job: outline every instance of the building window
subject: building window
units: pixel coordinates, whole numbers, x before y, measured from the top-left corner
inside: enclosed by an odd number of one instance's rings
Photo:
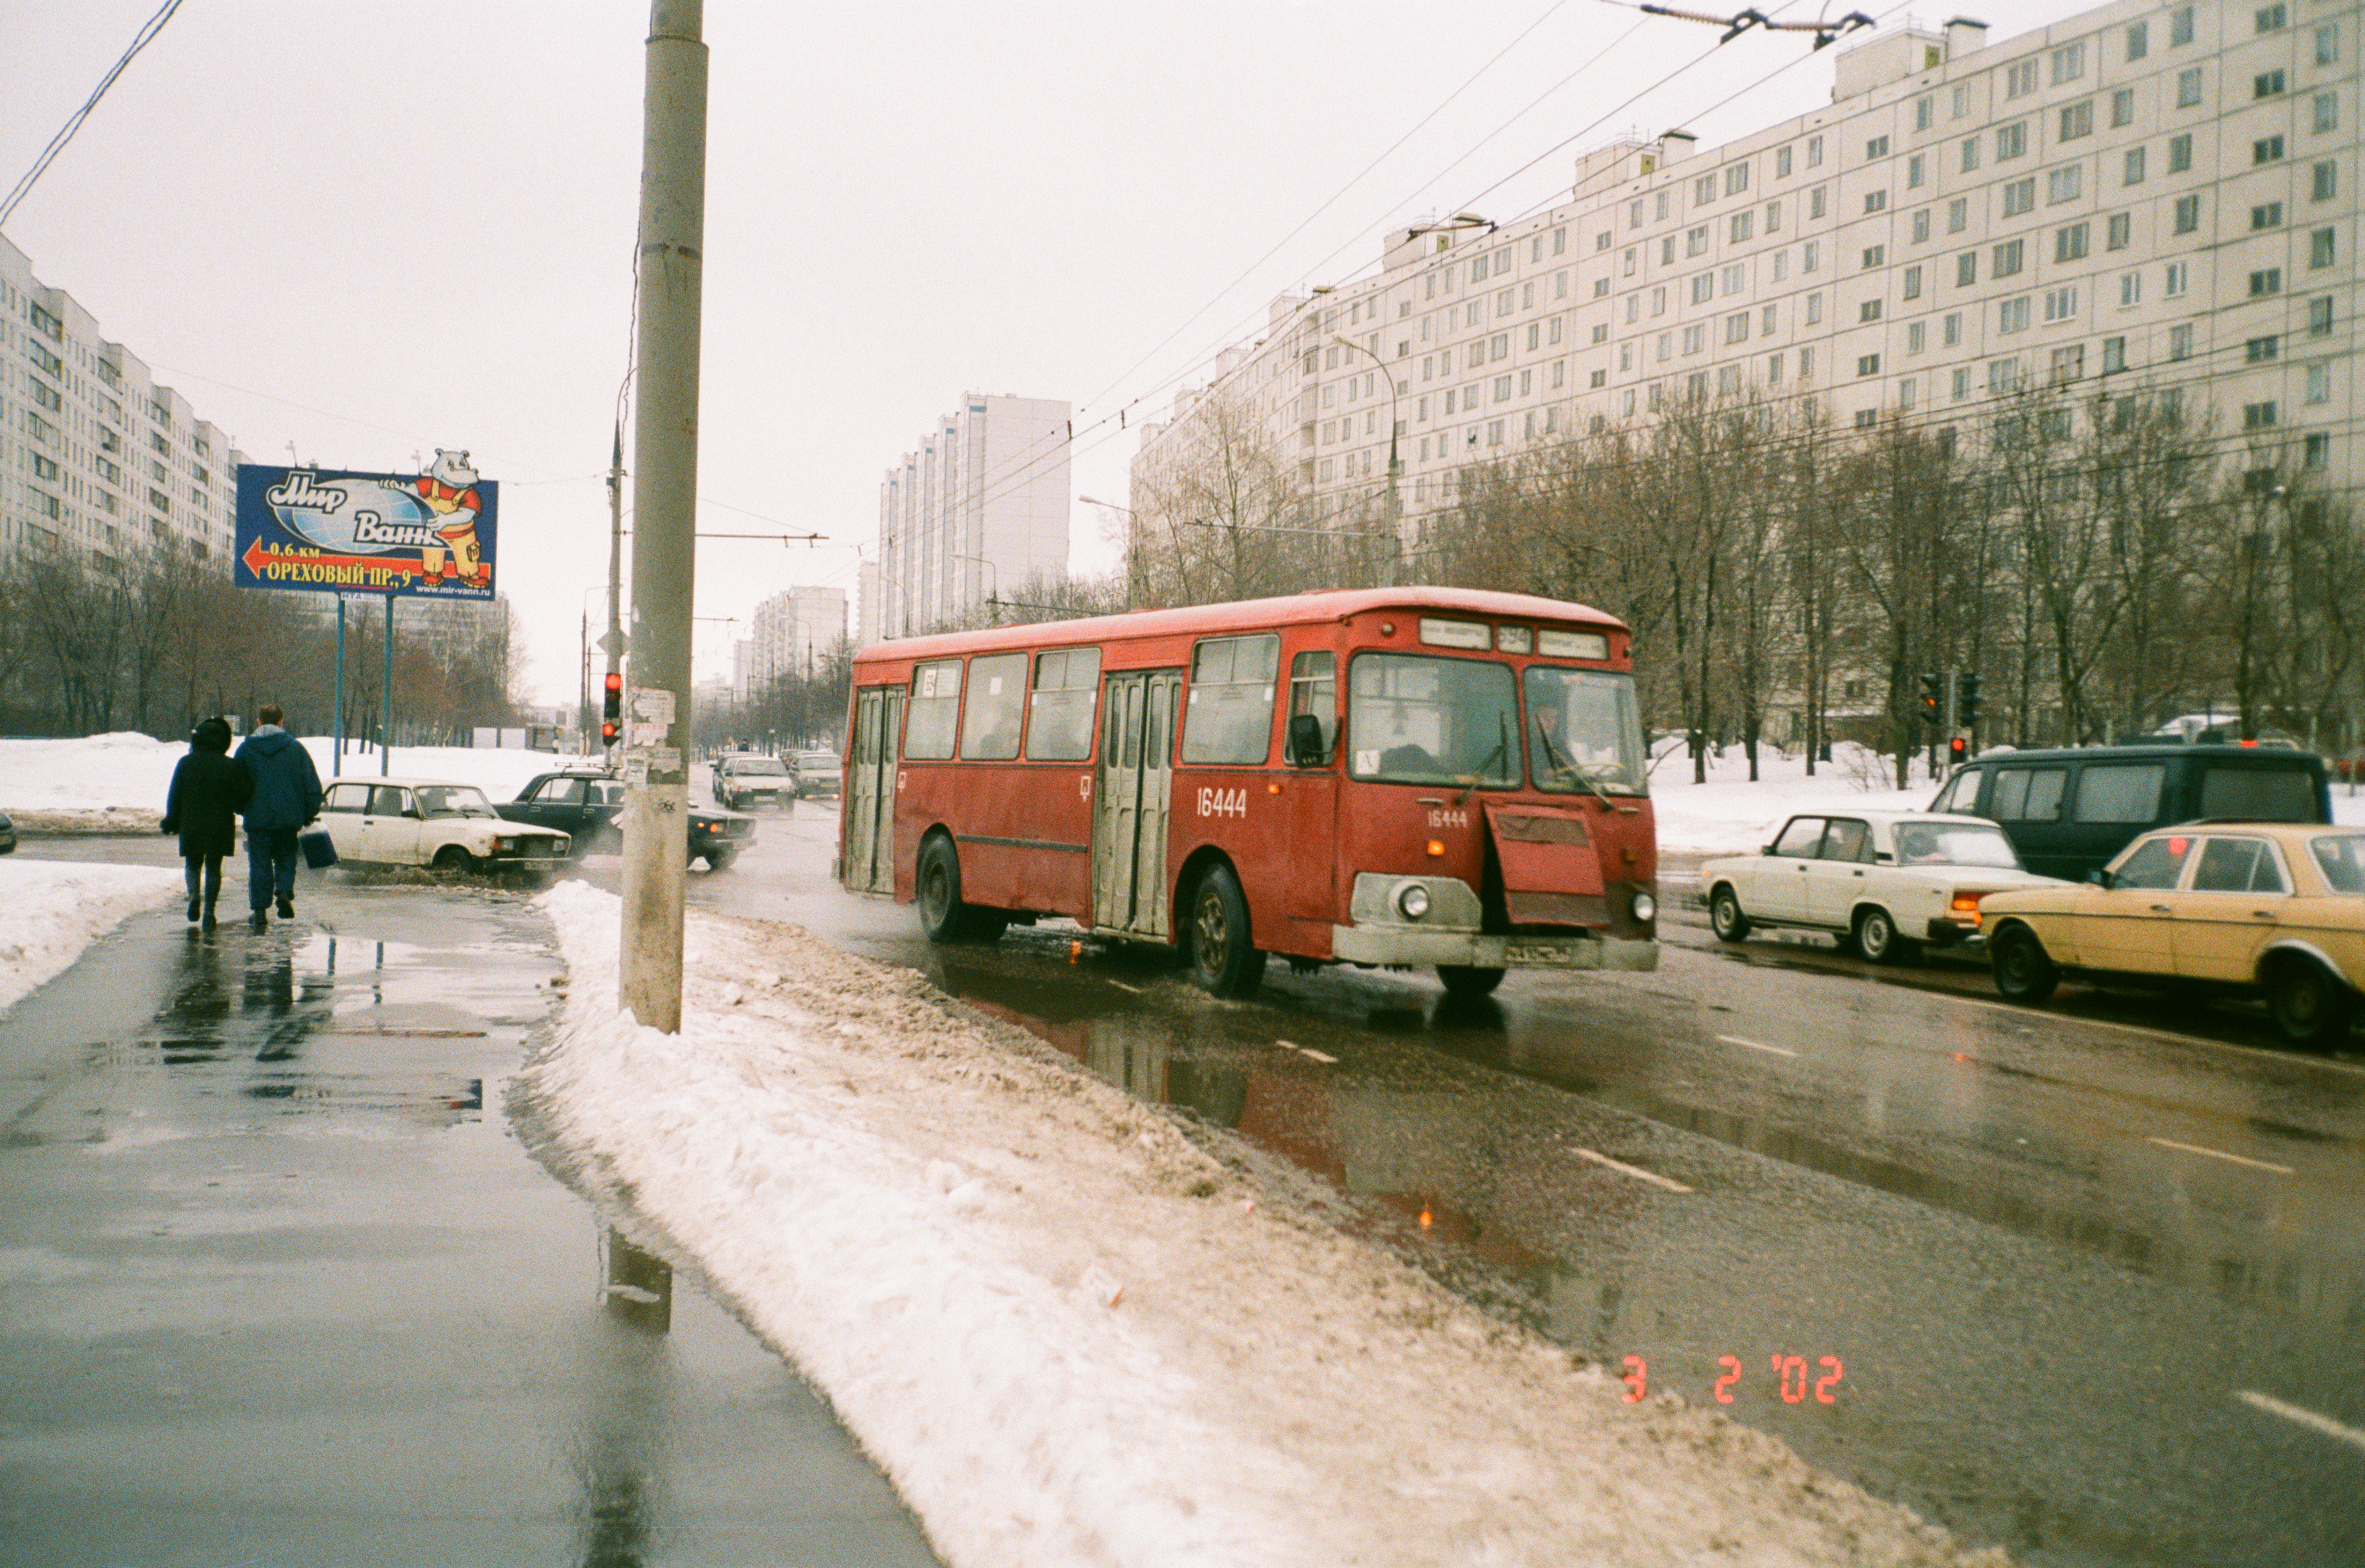
[[[1914,128],[1917,132],[1931,129],[1933,120],[1933,100],[1926,95],[1914,102]]]
[[[2254,15],[2255,31],[2260,34],[2281,30],[2287,24],[2287,7],[2285,4],[2279,3],[2259,8]]]
[[[2181,297],[2187,291],[2189,274],[2189,263],[2180,261],[2167,263],[2164,269],[2163,296],[2169,298]]]
[[[2148,51],[2147,23],[2140,21],[2130,24],[2125,29],[2124,57],[2128,62],[2135,62],[2146,58]]]
[[[1988,390],[1991,396],[2005,395],[2014,390],[2018,383],[2018,363],[2016,358],[2005,357],[1989,363]]]
[[[2250,212],[2250,228],[2254,231],[2281,228],[2282,221],[2282,203],[2274,202],[2254,206]]]
[[[1684,327],[1682,340],[1682,353],[1687,356],[1702,352],[1705,345],[1704,327],[1698,324]]]
[[[2048,290],[2045,297],[2044,319],[2047,324],[2073,319],[2077,313],[2079,291],[2074,286]]]
[[[1778,352],[1768,355],[1766,368],[1766,378],[1769,385],[1779,385],[1782,379],[1784,355]]]
[[[1855,428],[1861,430],[1869,430],[1877,427],[1878,417],[1877,409],[1858,409],[1854,416]]]
[[[1959,311],[1947,314],[1942,319],[1942,340],[1945,346],[1955,347],[1961,345],[1963,316]]]
[[[2123,165],[2123,185],[2132,186],[2144,183],[2146,177],[2146,150],[2142,144],[2125,150]]]
[[[1911,243],[1925,243],[1930,238],[1930,211],[1926,207],[1915,211],[1911,216],[1910,233]]]
[[[1950,109],[1951,118],[1961,118],[1969,113],[1969,87],[1967,84],[1957,84],[1951,88]]]
[[[2180,72],[2177,77],[2175,106],[2181,108],[2197,106],[2202,103],[2203,74],[2202,67],[2193,67]]]
[[[2310,299],[2308,303],[2308,329],[2310,336],[2325,336],[2332,333],[2334,323],[2334,302],[2332,297],[2325,296]]]
[[[1880,354],[1875,353],[1858,357],[1856,373],[1860,377],[1878,375],[1880,370]]]
[[[1817,186],[1811,190],[1809,196],[1809,217],[1810,220],[1822,218],[1826,214],[1827,187]]]
[[[2312,230],[2310,238],[2310,267],[2323,268],[2334,266],[2336,259],[2336,231],[2329,227]]]
[[[2008,218],[2032,211],[2035,203],[2035,182],[2032,176],[2008,185],[2003,188],[2002,215]]]
[[[2124,309],[2140,305],[2142,297],[2141,273],[2132,272],[2120,275],[2119,305]]]
[[[2004,162],[2024,155],[2026,151],[2026,121],[2020,121],[1996,129],[1996,158],[1998,162]]]
[[[1950,380],[1950,396],[1953,400],[1959,401],[1968,397],[1970,389],[1970,372],[1968,368],[1957,368],[1952,371]]]
[[[1965,173],[1974,172],[1979,165],[1979,140],[1976,135],[1963,140],[1960,145],[1960,170]]]
[[[2266,297],[2279,294],[2281,289],[2281,269],[2277,268],[2269,268],[2251,272],[2248,278],[2248,293],[2253,297]]]
[[[2084,259],[2088,255],[2090,225],[2083,222],[2056,230],[2056,263],[2072,262]]]
[[[2121,372],[2126,369],[2125,339],[2123,335],[2103,339],[2102,350],[2101,373],[2106,375]]]
[[[2170,174],[2189,171],[2192,163],[2192,138],[2189,132],[2169,138],[2168,144],[2168,171]]]
[[[1918,299],[1922,293],[1922,269],[1919,264],[1904,268],[1902,282],[1902,297],[1908,300]]]
[[[1992,250],[1990,275],[1993,279],[2014,275],[2021,272],[2024,264],[2024,241],[2016,239],[1995,245]]]
[[[2245,404],[2243,409],[2243,424],[2246,431],[2273,428],[2277,423],[2277,406],[2273,400]]]
[[[1693,202],[1695,206],[1704,206],[1712,203],[1716,195],[1716,177],[1711,174],[1699,176],[1694,180]]]
[[[2001,301],[1998,308],[1998,330],[2000,333],[2011,333],[2024,330],[2029,326],[2031,315],[2030,301],[2027,296]]]
[[[1777,150],[1775,156],[1775,171],[1777,178],[1788,178],[1792,171],[1792,149],[1787,145]]]
[[[2303,466],[2310,470],[2323,470],[2328,467],[2330,438],[2326,433],[2310,433],[2304,437],[2303,456]]]
[[[2106,221],[2106,249],[2116,250],[2128,248],[2131,243],[2131,215],[2124,213],[2112,215]]]
[[[2051,84],[2058,86],[2079,79],[2084,75],[2084,44],[2079,42],[2054,50],[2050,55]]]
[[[1885,246],[1874,246],[1866,249],[1862,252],[1862,265],[1860,270],[1872,270],[1885,265]]]
[[[1750,322],[1749,312],[1743,311],[1728,317],[1725,323],[1724,342],[1729,344],[1744,342],[1750,334],[1749,326]]]
[[[2320,134],[2337,130],[2338,124],[2337,94],[2328,92],[2315,94],[2312,100],[2312,128],[2314,132]]]
[[[2337,162],[2327,160],[2314,163],[2312,173],[2311,199],[2318,202],[2334,199],[2337,192]]]
[[[1824,150],[1824,138],[1820,134],[1809,138],[1806,146],[1806,167],[1812,168],[1820,166],[1823,162]]]
[[[1697,304],[1705,303],[1713,297],[1714,274],[1701,272],[1690,280],[1690,303]]]
[[[1884,189],[1866,193],[1864,199],[1864,209],[1866,214],[1876,213],[1883,210],[1887,207],[1889,193]]]
[[[1946,232],[1952,234],[1963,232],[1967,225],[1967,197],[1956,197],[1948,203]]]
[[[2051,379],[2054,385],[2062,385],[2083,378],[2084,347],[2081,343],[2058,347],[2052,351],[2050,364]]]
[[[2200,198],[2198,194],[2178,197],[2174,206],[2173,234],[2180,235],[2196,231],[2199,226],[2200,211]]]
[[[2135,92],[2131,87],[2114,91],[2112,97],[2110,124],[2113,129],[2121,129],[2133,123],[2135,111]]]
[[[2066,141],[2090,136],[2093,130],[2092,103],[2090,99],[2061,106],[2059,111],[2057,141]]]
[[[1724,173],[1724,193],[1729,196],[1743,193],[1749,188],[1750,166],[1745,162],[1740,162],[1727,167]]]
[[[2328,361],[2309,364],[2306,373],[2306,403],[2313,405],[2325,403],[2330,401],[2332,367]]]
[[[1883,302],[1877,298],[1865,301],[1860,304],[1859,323],[1875,321],[1881,318]]]
[[[2183,5],[2171,11],[2169,17],[2169,46],[2174,47],[2191,44],[2194,38],[2194,7],[2191,5]]]
[[[1977,252],[1967,252],[1958,255],[1956,262],[1956,286],[1962,288],[1973,286],[1977,280]]]
[[[2071,164],[2047,172],[2048,204],[2057,204],[2078,199],[2082,193],[2082,164]]]
[[[2254,78],[2254,100],[2281,95],[2286,90],[2286,76],[2284,71],[2279,69],[2257,74]]]
[[[2272,334],[2247,340],[2245,346],[2246,363],[2254,364],[2277,360],[2280,341],[2279,336]]]
[[[1800,249],[1802,273],[1811,273],[1819,269],[1819,241],[1810,241],[1803,243]]]
[[[1917,355],[1924,352],[1926,342],[1925,322],[1915,321],[1909,324],[1907,330],[1907,351],[1910,355]]]
[[[2008,66],[2006,73],[2006,95],[2008,99],[2021,97],[2035,92],[2038,86],[2038,75],[2037,62],[2032,59]]]
[[[2285,155],[2284,137],[2277,135],[2258,140],[2253,142],[2253,162],[2255,166],[2281,161]]]
[[[1819,293],[1808,296],[1806,301],[1805,321],[1807,325],[1812,326],[1820,323],[1822,316],[1822,296]]]

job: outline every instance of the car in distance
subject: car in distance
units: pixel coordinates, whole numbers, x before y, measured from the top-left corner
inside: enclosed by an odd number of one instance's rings
[[[796,753],[794,758],[794,775],[796,781],[796,793],[799,798],[838,798],[842,790],[843,762],[838,755],[830,751],[814,750]]]
[[[796,796],[796,781],[787,764],[779,757],[764,754],[733,753],[717,757],[712,769],[712,796],[719,804],[734,811],[759,804],[777,805]]]
[[[2087,883],[2001,893],[1987,901],[1980,913],[1998,989],[2008,1000],[2033,1004],[2046,1000],[2063,976],[2214,994],[2264,997],[2278,1030],[2293,1045],[2326,1046],[2345,1037],[2365,982],[2365,829],[2280,822],[2202,822],[2158,830],[2140,836]]]
[[[318,824],[328,832],[341,861],[384,866],[422,866],[448,871],[517,869],[549,871],[566,865],[573,844],[569,834],[505,820],[477,786],[446,780],[398,778],[331,781],[325,794]]]
[[[0,812],[0,854],[11,853],[18,846],[18,833],[12,820],[4,812]]]
[[[621,847],[624,785],[620,778],[605,769],[564,769],[537,776],[523,787],[516,800],[494,807],[508,820],[566,831],[573,840],[577,858],[596,848],[611,852]],[[689,859],[706,858],[711,870],[723,871],[754,836],[755,820],[740,812],[712,808],[694,808],[689,812]]]
[[[1897,963],[1915,957],[1923,945],[1958,945],[1978,933],[1981,900],[2000,890],[2057,884],[2023,869],[2001,829],[1990,823],[1936,813],[1841,810],[1794,814],[1759,855],[1709,860],[1699,871],[1713,931],[1724,942],[1739,942],[1757,926],[1825,930],[1873,963]]]

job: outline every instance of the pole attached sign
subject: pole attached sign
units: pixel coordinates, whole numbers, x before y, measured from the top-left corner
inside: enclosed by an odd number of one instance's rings
[[[478,478],[465,451],[438,451],[432,469],[420,475],[373,474],[251,465],[239,466],[234,582],[255,588],[435,599],[489,599],[494,596],[498,484]]]

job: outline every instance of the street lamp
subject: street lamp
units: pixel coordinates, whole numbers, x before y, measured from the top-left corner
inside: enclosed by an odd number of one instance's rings
[[[1129,611],[1134,606],[1134,585],[1137,545],[1135,523],[1129,521],[1126,527],[1126,588],[1125,609]],[[1123,513],[1130,519],[1138,518],[1136,510],[1088,496],[1079,496],[1079,500],[1083,504],[1095,505]]]
[[[1391,428],[1387,470],[1385,515],[1388,536],[1388,561],[1387,582],[1393,587],[1397,577],[1396,557],[1401,548],[1399,477],[1400,467],[1397,385],[1392,371],[1375,351],[1340,334],[1333,333],[1333,342],[1371,358],[1389,386]]]
[[[989,574],[989,600],[999,601],[998,573],[992,562],[980,555],[947,553],[949,558],[973,562],[984,566]],[[998,625],[998,611],[993,615],[994,622]]]

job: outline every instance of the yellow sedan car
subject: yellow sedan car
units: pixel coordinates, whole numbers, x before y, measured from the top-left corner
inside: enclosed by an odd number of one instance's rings
[[[2365,983],[2365,830],[2316,823],[2205,822],[2157,830],[2138,837],[2085,884],[1990,895],[1980,905],[1980,918],[2000,992],[2012,1001],[2036,1003],[2048,997],[2063,976],[2225,994],[2263,996],[2281,1034],[2294,1044],[2324,1047],[2345,1037]]]

